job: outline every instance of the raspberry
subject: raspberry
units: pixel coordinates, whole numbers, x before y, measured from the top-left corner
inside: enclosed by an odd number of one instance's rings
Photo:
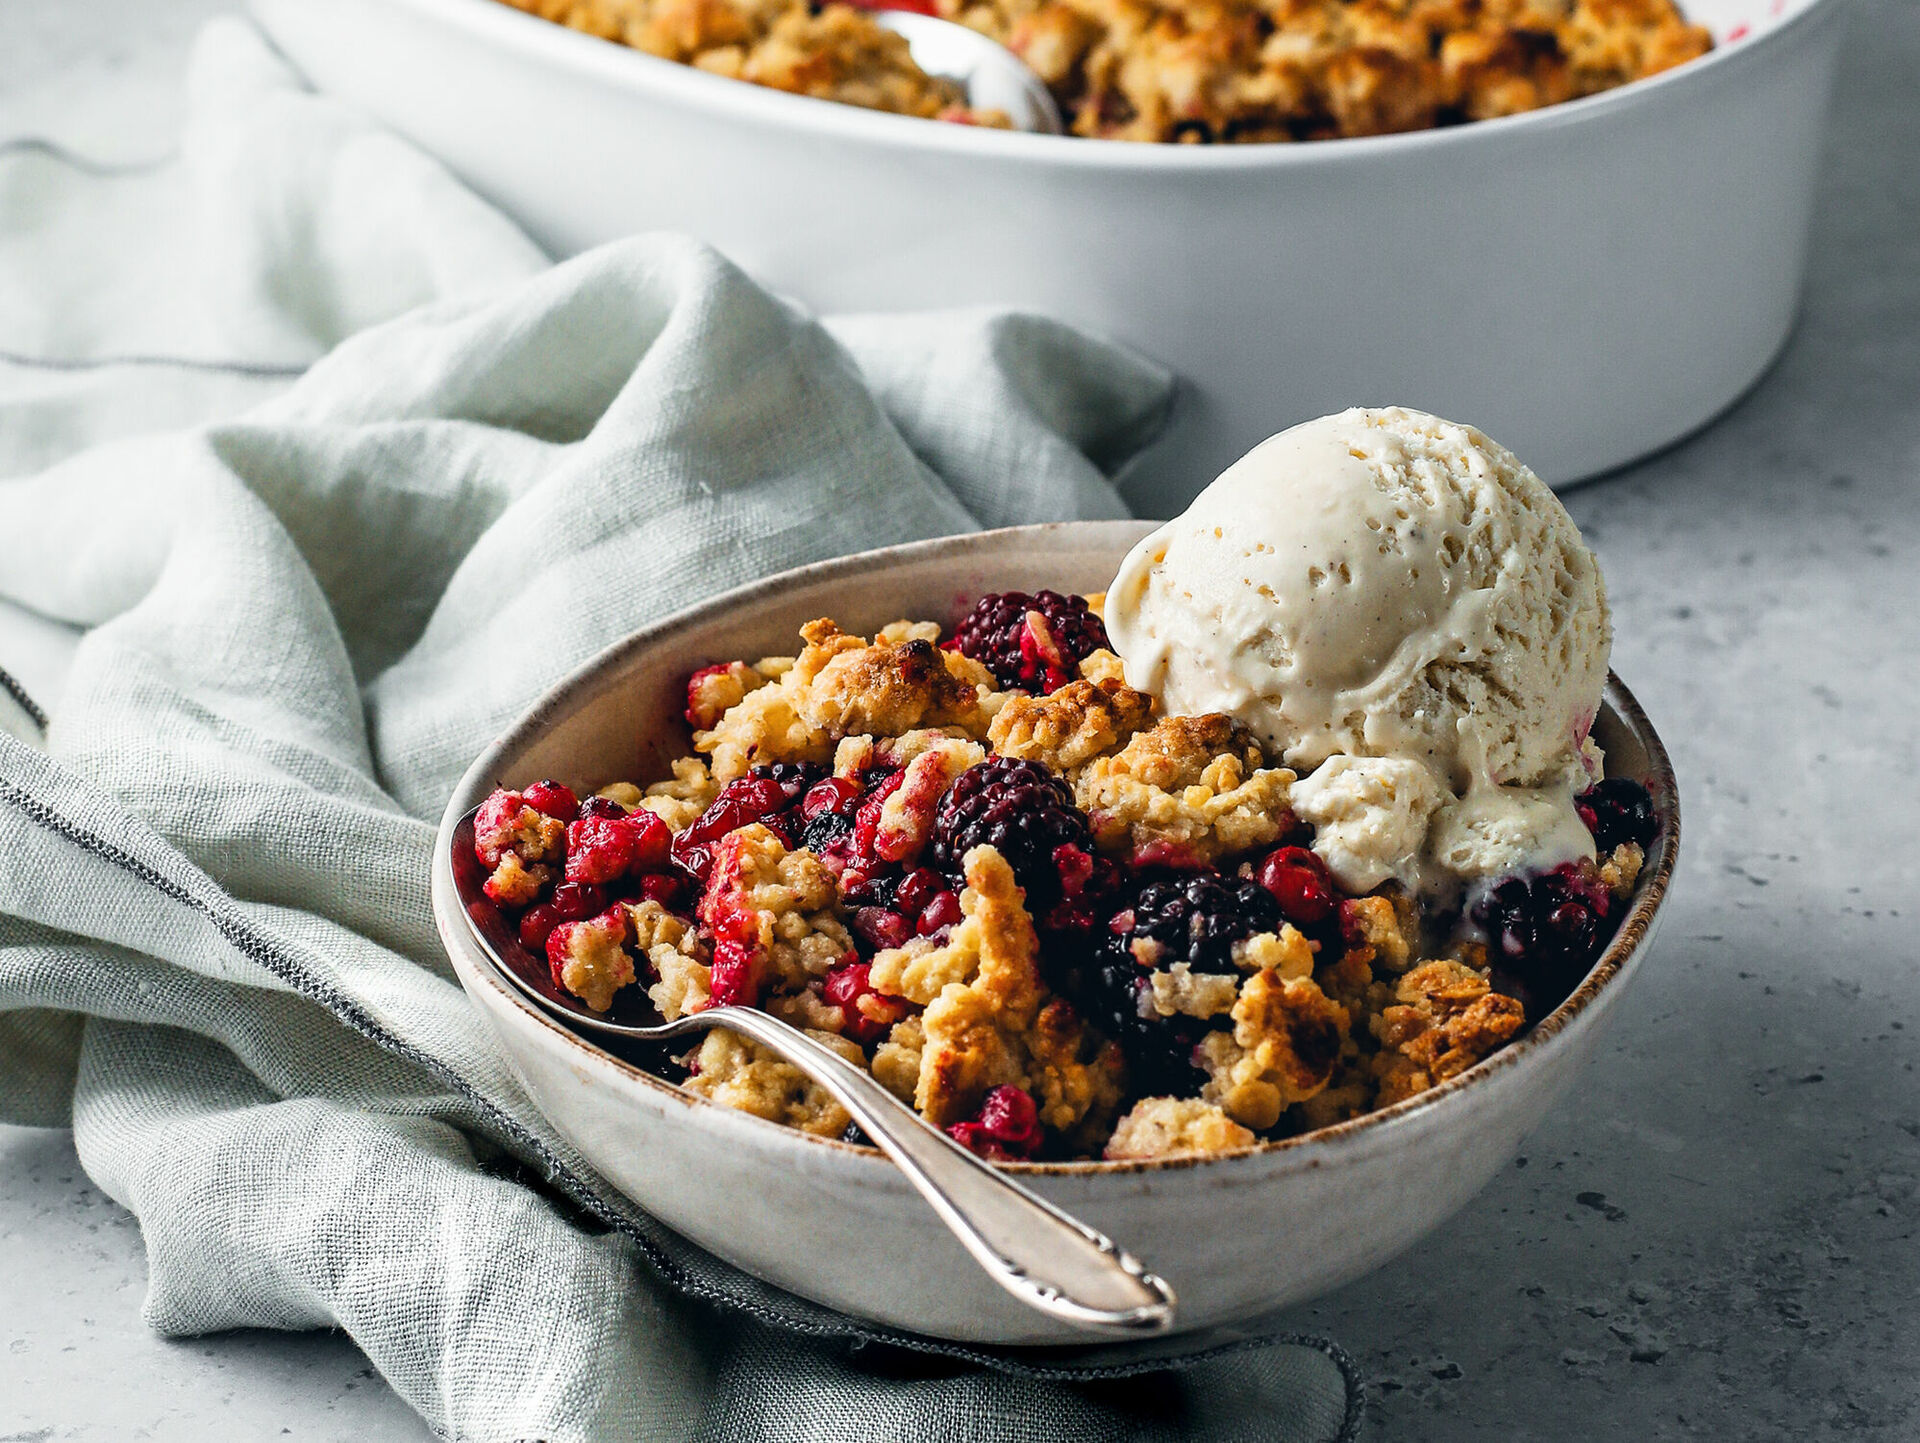
[[[1030,1158],[1038,1151],[1042,1141],[1042,1133],[1034,1100],[1025,1090],[1013,1085],[1000,1085],[989,1091],[975,1119],[949,1126],[948,1133],[958,1142],[980,1155],[995,1161],[1010,1161]]]
[[[815,850],[849,895],[857,895],[865,884],[886,870],[888,865],[878,854],[876,845],[885,801],[905,783],[904,770],[874,768],[861,774],[865,789],[856,799],[841,802],[837,815],[851,818],[831,824],[834,834]],[[817,814],[810,825],[821,825],[826,811]]]
[[[533,783],[524,789],[524,801],[535,810],[563,822],[571,822],[578,816],[580,808],[575,792],[563,784],[550,779]]]
[[[554,984],[584,1000],[595,1011],[606,1012],[616,991],[635,980],[635,969],[625,947],[631,936],[631,926],[624,908],[617,906],[584,920],[560,922],[547,937],[546,951]]]
[[[1035,594],[1012,592],[983,596],[957,626],[949,645],[986,666],[1003,686],[1047,694],[1073,679],[1079,662],[1094,651],[1109,646],[1106,630],[1082,597],[1043,590]]]
[[[671,834],[665,822],[650,812],[642,810],[612,818],[585,815],[568,825],[565,875],[567,882],[603,885],[633,874],[656,871],[668,864]]]
[[[1092,847],[1088,820],[1075,804],[1069,786],[1041,763],[996,755],[961,774],[942,799],[935,814],[930,861],[957,880],[966,853],[976,846],[991,845],[1004,857],[1027,895],[1029,912],[1038,916],[1066,890],[1055,859],[1067,847],[1083,853]]]
[[[1576,811],[1592,836],[1600,853],[1605,856],[1624,843],[1648,844],[1658,832],[1658,821],[1650,794],[1639,782],[1626,778],[1607,778],[1575,799]]]
[[[849,961],[830,968],[823,979],[822,995],[825,1002],[843,1009],[842,1035],[864,1046],[879,1041],[905,1013],[904,1003],[874,991],[870,979],[870,964],[860,961]]]
[[[688,724],[698,730],[703,730],[714,726],[718,719],[717,708],[709,708],[703,701],[703,692],[706,682],[712,677],[732,671],[733,663],[720,663],[698,669],[690,675],[686,684],[686,704],[683,714]]]
[[[916,934],[913,921],[890,909],[877,906],[867,906],[855,909],[851,921],[852,931],[874,951],[886,950],[902,947]]]
[[[917,916],[931,903],[936,895],[945,889],[941,875],[929,868],[920,868],[903,875],[895,889],[892,904],[894,910],[905,916]]]
[[[605,894],[599,886],[569,882],[563,882],[554,888],[553,895],[547,902],[532,908],[524,914],[519,923],[519,936],[522,944],[532,951],[538,952],[545,948],[548,938],[555,927],[564,922],[584,920],[603,910],[607,904]]]
[[[1526,1006],[1529,1017],[1536,1019],[1565,999],[1582,980],[1603,947],[1613,900],[1590,863],[1569,863],[1532,877],[1509,877],[1493,887],[1471,910],[1472,920],[1485,932],[1491,959],[1503,975],[1500,990],[1514,990]]]
[[[783,763],[753,768],[748,775],[727,783],[699,818],[671,840],[672,862],[704,883],[712,870],[715,845],[734,830],[757,823],[767,825],[790,846],[796,829],[787,817],[807,791],[820,779],[820,768],[809,764]]]
[[[1340,900],[1338,888],[1321,858],[1307,847],[1287,846],[1272,851],[1256,866],[1255,879],[1275,900],[1283,917],[1303,930],[1318,927],[1332,917]]]
[[[918,935],[932,937],[952,928],[962,920],[963,915],[957,894],[950,890],[943,890],[935,895],[919,914],[915,925]]]
[[[712,948],[709,983],[711,1006],[756,1005],[759,1000],[759,991],[755,976],[757,968],[757,953],[752,945],[732,937],[716,937]]]
[[[1278,904],[1257,882],[1203,873],[1146,884],[1131,907],[1113,916],[1104,956],[1092,971],[1093,996],[1088,999],[1095,1019],[1120,1046],[1128,1064],[1131,1091],[1136,1095],[1189,1094],[1195,1085],[1192,1051],[1212,1023],[1182,1014],[1162,1018],[1146,1002],[1150,973],[1185,961],[1195,972],[1238,975],[1232,956],[1233,945],[1259,932],[1276,930],[1281,920]]]

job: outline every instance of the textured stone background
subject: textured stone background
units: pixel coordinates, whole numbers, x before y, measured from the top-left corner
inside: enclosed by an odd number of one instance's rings
[[[1604,1053],[1506,1173],[1442,1233],[1387,1268],[1289,1319],[1342,1340],[1373,1377],[1371,1436],[1389,1440],[1920,1437],[1920,1078],[1920,956],[1909,893],[1920,850],[1913,819],[1920,790],[1920,250],[1920,8],[1910,0],[1854,0],[1802,323],[1780,365],[1732,412],[1692,441],[1569,499],[1606,567],[1619,628],[1615,662],[1663,730],[1683,780],[1686,854],[1662,935]],[[419,1439],[426,1433],[342,1337],[249,1334],[168,1343],[138,1324],[145,1275],[137,1226],[87,1184],[65,1135],[0,1128],[0,1439]],[[98,147],[133,107],[164,137],[187,39],[215,0],[68,0],[55,7],[0,0],[0,137],[36,132]],[[15,638],[29,661],[52,652],[48,640],[0,614],[0,645]]]

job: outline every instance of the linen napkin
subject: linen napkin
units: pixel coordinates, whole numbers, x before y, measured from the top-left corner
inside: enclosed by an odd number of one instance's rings
[[[1344,1354],[1319,1340],[1219,1334],[1185,1347],[1038,1357],[895,1337],[757,1282],[677,1238],[605,1184],[532,1107],[454,981],[433,933],[425,890],[434,819],[465,762],[559,674],[647,620],[774,570],[874,545],[1028,520],[1123,514],[1105,473],[1151,439],[1168,403],[1170,378],[1138,359],[1039,318],[984,311],[820,322],[760,289],[716,253],[681,237],[636,237],[556,266],[424,155],[311,93],[240,22],[219,22],[201,38],[190,77],[191,114],[177,160],[110,174],[31,142],[0,151],[0,599],[85,630],[39,749],[0,732],[0,1119],[71,1127],[91,1178],[139,1217],[150,1263],[145,1319],[163,1332],[342,1326],[438,1434],[461,1439],[1336,1439],[1357,1427],[1357,1382]]]

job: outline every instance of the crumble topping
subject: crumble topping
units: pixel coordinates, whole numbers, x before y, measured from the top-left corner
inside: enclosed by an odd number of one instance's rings
[[[704,666],[688,678],[685,709],[697,748],[660,781],[609,783],[584,802],[558,781],[496,792],[475,816],[475,854],[526,946],[544,951],[556,982],[604,1013],[629,989],[669,1020],[721,1005],[754,1005],[820,1039],[982,1156],[1142,1158],[1224,1151],[1344,1120],[1416,1095],[1491,1055],[1577,985],[1639,881],[1658,822],[1643,787],[1613,778],[1576,799],[1598,857],[1503,879],[1457,914],[1427,911],[1393,876],[1361,892],[1328,870],[1321,845],[1359,814],[1317,801],[1226,715],[1164,717],[1109,669],[1097,607],[1048,591],[987,598],[949,643],[933,622],[897,621],[866,640],[824,619],[807,624],[798,654]],[[801,1072],[736,1034],[715,1030],[683,1064],[693,1093],[821,1136],[845,1133],[847,1114]],[[1368,772],[1357,805],[1391,808],[1399,794],[1373,796]]]
[[[1120,1119],[1102,1154],[1109,1160],[1138,1160],[1219,1153],[1250,1146],[1257,1140],[1255,1133],[1230,1119],[1217,1105],[1194,1098],[1153,1097],[1141,1099]]]
[[[1227,855],[1248,852],[1279,840],[1294,824],[1287,804],[1295,774],[1284,768],[1265,769],[1261,750],[1246,731],[1221,713],[1197,717],[1169,717],[1133,737],[1118,753],[1091,762],[1078,777],[1075,796],[1090,820],[1100,850],[1126,858],[1133,865],[1201,866]]]
[[[1154,704],[1150,697],[1113,680],[1096,682],[1082,679],[1066,685],[1045,696],[1012,695],[994,718],[988,734],[994,750],[1001,755],[1041,762],[1053,770],[1069,776],[1084,765],[1128,742],[1149,721]]]
[[[1671,0],[1265,0],[1231,7],[1196,0],[935,0],[931,12],[979,31],[1020,55],[1050,89],[1073,136],[1180,143],[1289,142],[1406,131],[1515,114],[1602,91],[1695,58],[1712,47],[1710,32],[1687,21]],[[958,86],[922,73],[902,42],[858,9],[830,4],[816,11],[799,0],[506,0],[533,14],[664,58],[773,88],[911,116],[1006,126],[1003,112],[968,110]]]
[[[687,1090],[721,1104],[818,1136],[841,1137],[853,1123],[849,1114],[829,1093],[802,1071],[756,1043],[722,1028],[707,1032],[695,1056],[693,1073],[683,1085]],[[866,1062],[858,1047],[833,1033],[812,1031],[809,1035],[859,1066]]]

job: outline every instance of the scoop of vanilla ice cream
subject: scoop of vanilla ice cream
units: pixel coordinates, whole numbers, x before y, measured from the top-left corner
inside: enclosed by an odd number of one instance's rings
[[[1306,776],[1297,787],[1337,839],[1324,843],[1330,865],[1347,885],[1391,874],[1409,882],[1408,833],[1474,794],[1476,811],[1450,856],[1479,876],[1513,868],[1511,845],[1468,846],[1470,838],[1518,835],[1487,821],[1503,793],[1526,791],[1530,816],[1542,796],[1565,798],[1559,818],[1533,817],[1526,830],[1564,853],[1573,789],[1585,784],[1593,758],[1584,743],[1607,675],[1611,628],[1599,568],[1556,496],[1512,454],[1472,428],[1401,409],[1355,409],[1294,427],[1266,441],[1217,478],[1183,515],[1146,537],[1127,557],[1107,594],[1105,624],[1131,685],[1157,695],[1169,713],[1227,712],[1249,725],[1274,757],[1305,773],[1335,757],[1416,761],[1434,782],[1434,795],[1412,774],[1341,768],[1320,784]]]
[[[1368,892],[1391,879],[1418,891],[1426,876],[1425,845],[1433,813],[1452,799],[1428,768],[1415,759],[1335,754],[1293,785],[1289,801],[1294,813],[1316,829],[1315,849],[1342,884],[1357,892]]]

